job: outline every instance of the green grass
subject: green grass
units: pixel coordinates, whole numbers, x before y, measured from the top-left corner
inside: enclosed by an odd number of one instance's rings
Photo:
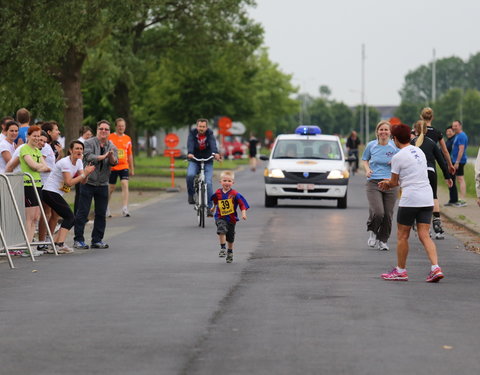
[[[128,181],[130,190],[161,190],[167,188],[171,186],[171,181],[154,177],[136,177]]]
[[[165,168],[161,167],[157,168],[151,167],[136,167],[135,170],[135,176],[131,178],[133,179],[137,176],[147,176],[166,177],[170,177],[171,173],[169,168]],[[186,169],[184,168],[175,168],[175,169],[174,173],[175,177],[185,177],[186,175]]]
[[[473,145],[468,145],[467,150],[467,156],[470,157],[476,158],[478,154],[479,148],[479,146]]]
[[[476,198],[475,180],[475,176],[474,165],[467,163],[464,169],[464,174],[467,190],[467,196],[469,197]],[[438,186],[439,186],[445,189],[449,189],[448,188],[443,177],[443,175],[440,169],[437,164],[438,182]],[[457,183],[457,190],[458,188],[458,181]]]

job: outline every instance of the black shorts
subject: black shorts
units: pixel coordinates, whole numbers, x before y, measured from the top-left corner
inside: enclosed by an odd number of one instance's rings
[[[109,180],[109,184],[114,185],[115,185],[117,181],[117,177],[119,177],[121,181],[122,180],[128,180],[129,178],[129,169],[124,169],[122,170],[112,170],[110,174]]]
[[[430,170],[428,170],[428,176],[429,182],[433,192],[433,195],[434,199],[437,199],[437,174],[434,172]]]
[[[460,163],[458,169],[456,171],[455,176],[464,176],[464,168],[465,164],[464,163]]]
[[[227,242],[232,243],[234,242],[235,236],[235,223],[228,222],[228,221],[222,218],[220,218],[216,220],[217,230],[217,234],[225,234]]]
[[[413,226],[414,222],[426,224],[430,224],[432,218],[433,210],[433,206],[426,207],[399,207],[397,214],[397,223],[408,226]]]
[[[25,203],[25,207],[34,207],[39,206],[39,202],[35,193],[34,186],[24,186]],[[37,187],[37,190],[40,197],[42,192],[42,187]]]

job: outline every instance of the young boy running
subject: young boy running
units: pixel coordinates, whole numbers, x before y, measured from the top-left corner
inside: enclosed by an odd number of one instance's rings
[[[220,247],[219,257],[226,257],[226,263],[231,263],[233,260],[233,246],[235,234],[235,225],[238,220],[237,211],[237,207],[240,207],[242,217],[243,221],[247,219],[246,212],[249,206],[245,198],[235,190],[231,189],[234,182],[234,173],[230,171],[223,171],[220,176],[220,181],[221,187],[212,196],[213,208],[210,210],[215,211],[215,220],[217,227],[217,234],[219,235]],[[226,244],[228,244],[228,248],[226,252]]]

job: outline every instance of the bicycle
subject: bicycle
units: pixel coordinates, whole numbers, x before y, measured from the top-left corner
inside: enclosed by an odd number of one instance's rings
[[[204,228],[205,226],[205,219],[208,208],[209,210],[208,203],[207,190],[207,186],[205,176],[205,163],[209,161],[214,158],[214,154],[208,158],[204,159],[199,159],[193,156],[192,159],[200,163],[200,169],[199,173],[195,176],[194,183],[194,210],[196,210],[197,216],[198,226]]]
[[[350,175],[354,176],[357,169],[358,151],[356,150],[352,150],[348,152],[348,159],[349,169]]]

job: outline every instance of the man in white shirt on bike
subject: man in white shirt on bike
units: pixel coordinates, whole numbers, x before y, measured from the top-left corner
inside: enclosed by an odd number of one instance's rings
[[[220,160],[220,154],[219,154],[215,138],[212,130],[208,128],[208,120],[201,118],[196,121],[196,128],[190,131],[188,138],[187,145],[188,152],[187,157],[189,161],[186,180],[188,193],[188,204],[194,204],[194,179],[200,168],[200,164],[192,159],[193,156],[200,159],[205,159],[209,157],[213,154],[216,161]],[[213,193],[212,185],[213,169],[213,159],[210,161],[205,163],[205,174],[207,186],[208,206],[210,209],[212,206],[211,197]]]

